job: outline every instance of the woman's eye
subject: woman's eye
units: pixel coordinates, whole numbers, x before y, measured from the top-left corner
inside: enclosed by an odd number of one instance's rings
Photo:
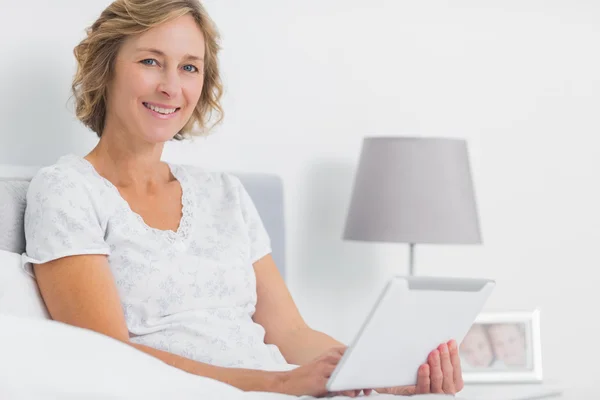
[[[155,65],[157,64],[156,60],[152,59],[145,59],[140,62],[146,65]]]
[[[198,68],[192,65],[186,65],[183,67],[185,71],[190,72],[198,72]]]

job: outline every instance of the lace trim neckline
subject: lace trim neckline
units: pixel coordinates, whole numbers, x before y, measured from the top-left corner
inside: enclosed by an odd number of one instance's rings
[[[189,177],[184,168],[176,164],[165,162],[169,167],[171,172],[180,185],[182,193],[181,197],[182,209],[182,216],[176,231],[159,229],[150,226],[143,220],[142,216],[132,210],[128,202],[123,198],[118,189],[112,182],[102,176],[88,160],[80,156],[75,155],[71,155],[103,182],[105,186],[115,193],[124,207],[126,207],[127,212],[133,215],[140,224],[147,231],[164,237],[171,242],[186,240],[190,236],[191,222],[193,220],[194,198],[191,193]]]

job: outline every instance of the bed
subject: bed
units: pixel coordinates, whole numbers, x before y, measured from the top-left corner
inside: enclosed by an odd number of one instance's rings
[[[0,257],[0,293],[0,399],[168,399],[296,399],[296,397],[272,393],[244,392],[223,383],[183,372],[129,346],[100,334],[52,321],[48,316],[34,281],[16,265],[25,247],[23,216],[28,182],[38,168],[0,165]],[[235,174],[241,180],[255,203],[272,241],[273,256],[284,278],[286,264],[283,183],[278,176],[266,174]],[[431,395],[428,399],[447,397]],[[375,395],[381,399],[393,396]]]

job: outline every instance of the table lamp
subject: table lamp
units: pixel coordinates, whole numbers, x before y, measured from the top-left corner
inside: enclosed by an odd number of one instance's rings
[[[355,178],[343,236],[344,240],[397,243],[407,243],[409,247],[409,274],[414,275],[415,244],[478,244],[482,242],[466,141],[461,139],[400,137],[365,137],[363,143]]]

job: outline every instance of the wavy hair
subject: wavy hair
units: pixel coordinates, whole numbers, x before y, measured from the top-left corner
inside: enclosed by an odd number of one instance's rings
[[[174,140],[181,140],[191,136],[203,135],[223,120],[223,110],[220,103],[223,87],[220,77],[217,54],[220,50],[220,36],[216,27],[203,6],[198,0],[116,0],[107,7],[96,21],[86,30],[87,36],[73,49],[77,64],[77,70],[72,83],[72,91],[75,101],[76,117],[100,137],[104,129],[106,116],[107,88],[113,75],[116,58],[122,43],[130,36],[140,34],[160,24],[187,14],[193,16],[204,36],[205,42],[204,85],[200,98],[190,119],[182,129],[174,136]],[[214,123],[207,129],[208,122],[216,116]],[[196,123],[200,129],[194,132],[193,128]]]

